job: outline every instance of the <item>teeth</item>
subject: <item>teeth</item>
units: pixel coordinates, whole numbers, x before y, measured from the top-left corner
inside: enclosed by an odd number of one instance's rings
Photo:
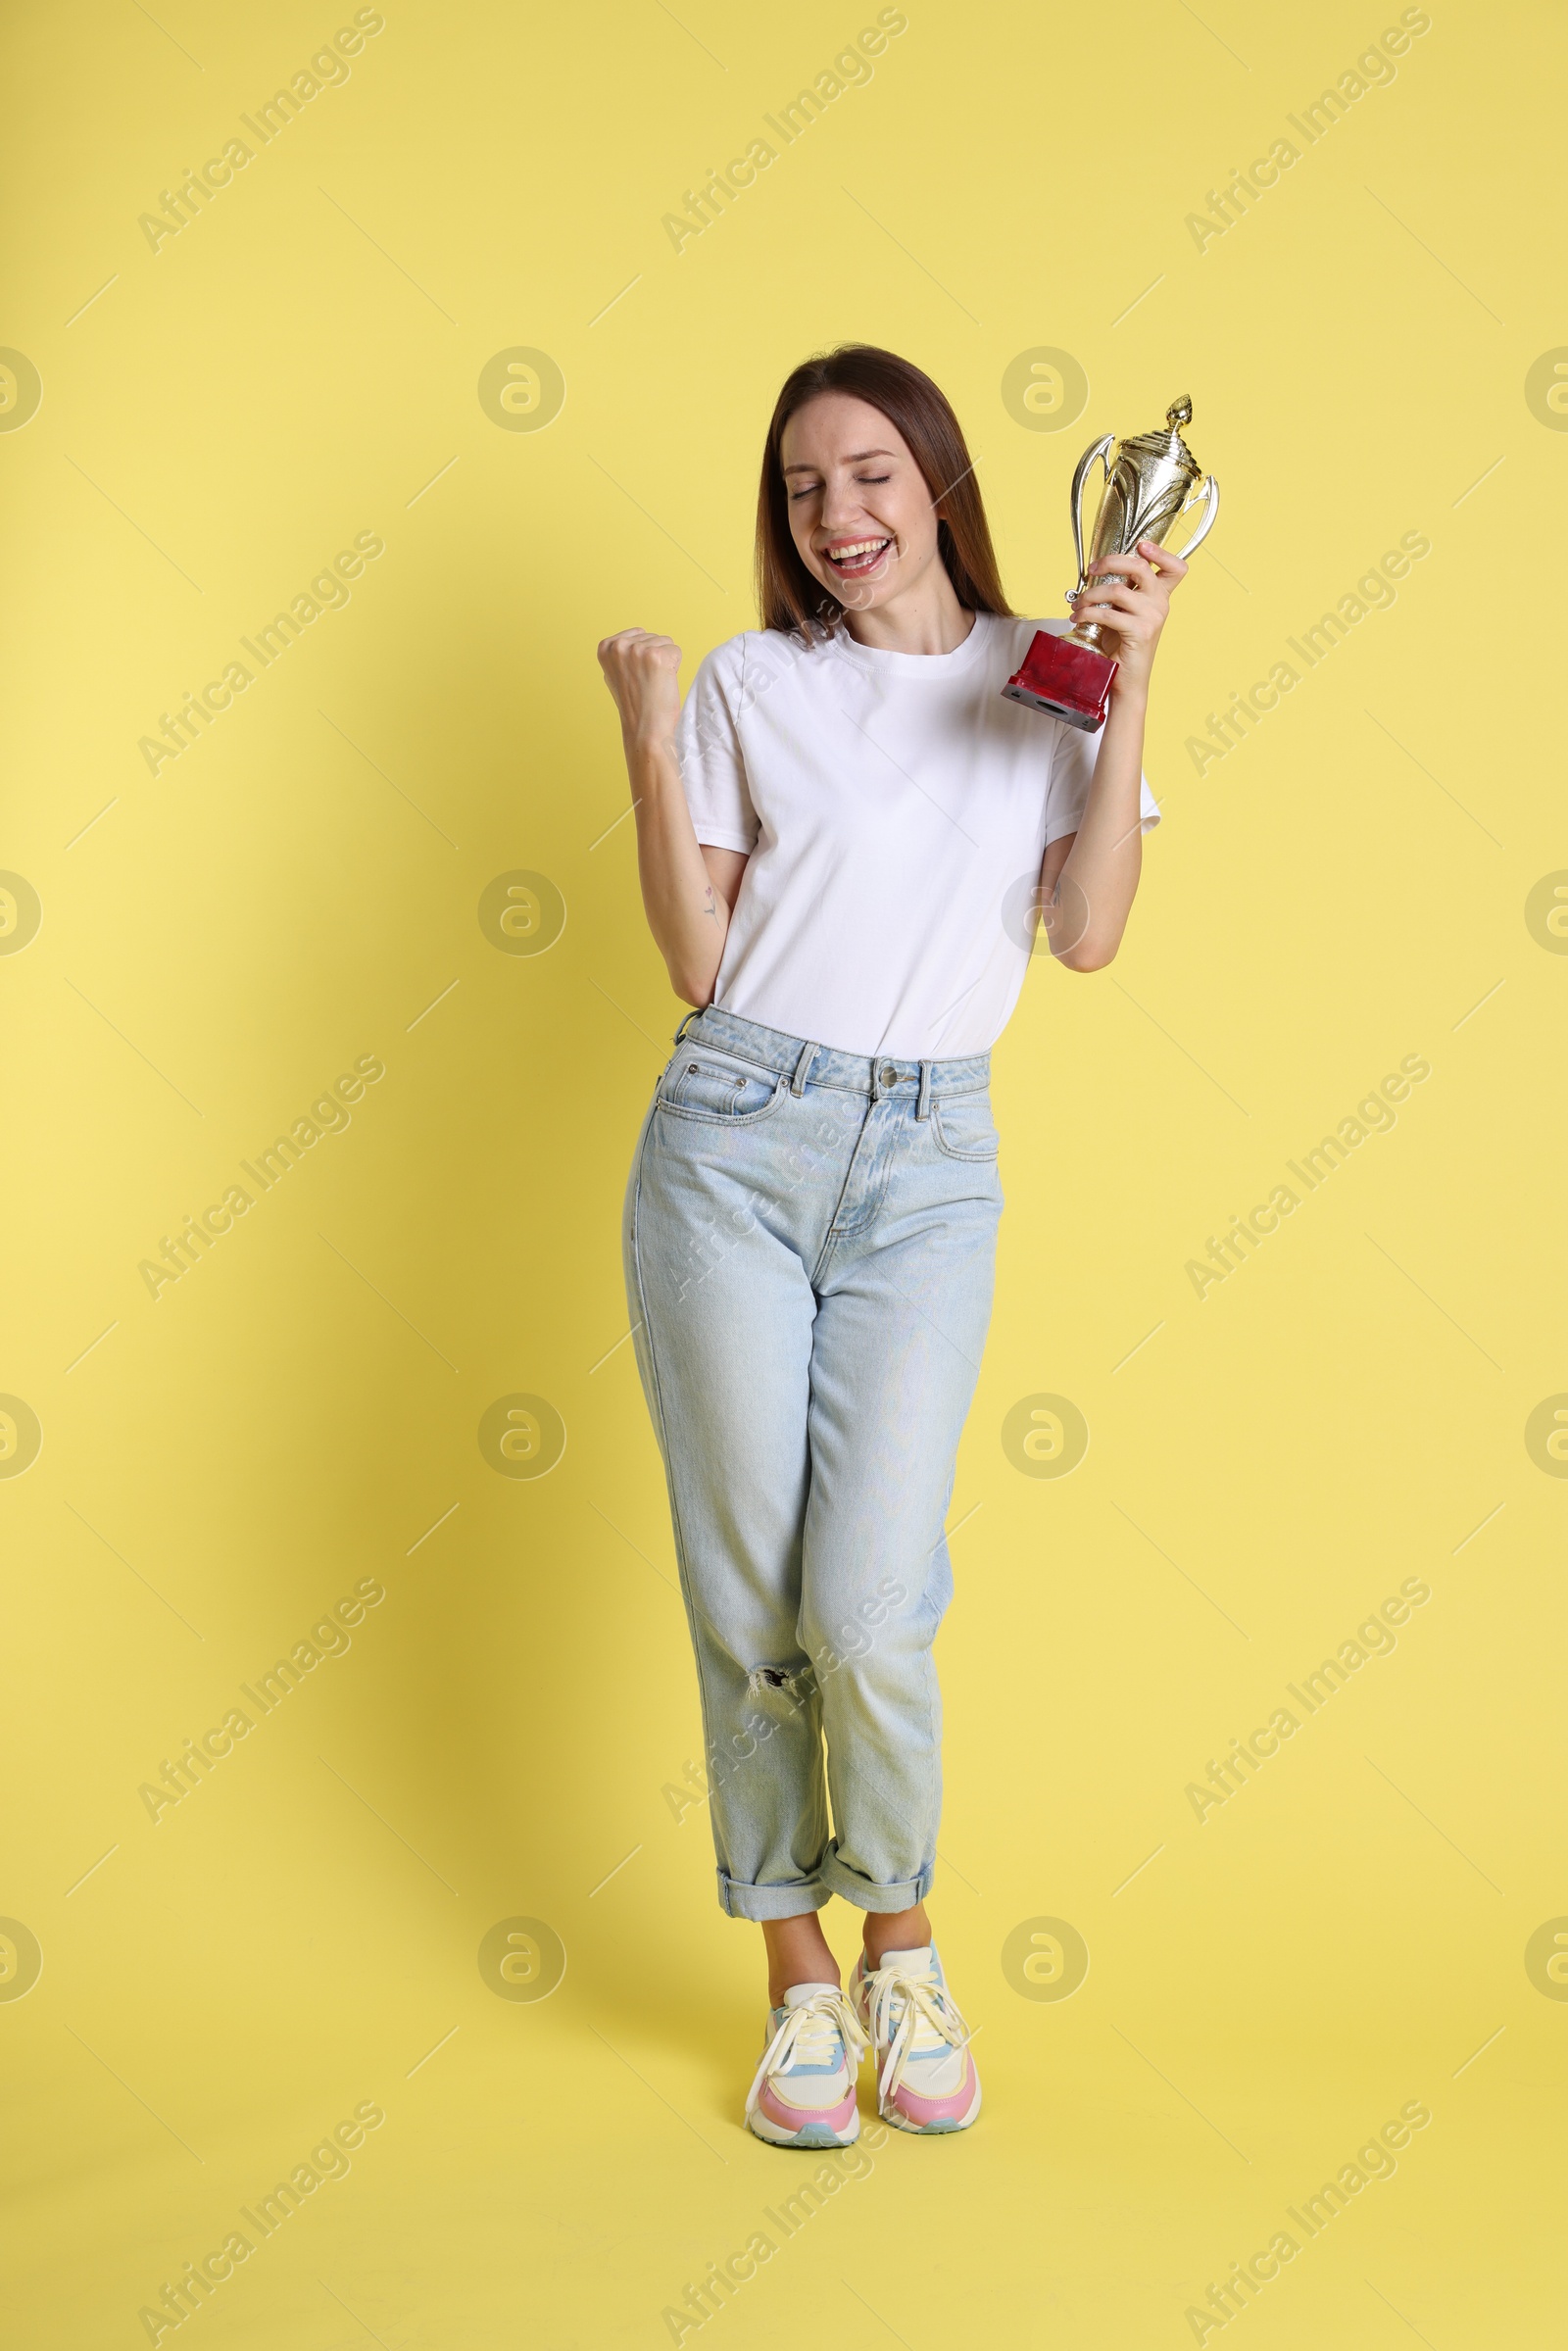
[[[841,564],[864,555],[884,549],[890,542],[887,538],[880,538],[834,549],[830,553],[830,560]]]

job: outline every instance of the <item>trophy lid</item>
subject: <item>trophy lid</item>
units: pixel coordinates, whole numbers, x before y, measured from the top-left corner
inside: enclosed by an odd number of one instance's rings
[[[1191,396],[1184,393],[1171,403],[1166,413],[1164,430],[1156,428],[1146,434],[1127,439],[1120,445],[1124,450],[1144,460],[1162,460],[1173,464],[1190,478],[1196,479],[1201,470],[1183,438],[1181,427],[1191,421],[1193,411]]]
[[[1178,397],[1167,410],[1165,421],[1169,434],[1169,453],[1195,473],[1200,469],[1182,436],[1181,427],[1191,422],[1193,411],[1191,396],[1185,394]]]

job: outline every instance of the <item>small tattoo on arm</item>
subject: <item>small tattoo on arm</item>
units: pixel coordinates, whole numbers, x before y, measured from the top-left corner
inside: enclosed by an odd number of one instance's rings
[[[716,922],[717,916],[717,908],[712,888],[710,884],[705,891],[706,904],[705,912]]]

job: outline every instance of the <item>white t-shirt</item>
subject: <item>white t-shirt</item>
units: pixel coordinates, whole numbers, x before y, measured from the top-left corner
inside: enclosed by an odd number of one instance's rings
[[[939,1059],[988,1051],[1007,1022],[1021,989],[1034,938],[1034,893],[1047,844],[1079,827],[1101,740],[1003,696],[1037,628],[1062,633],[1070,622],[981,614],[956,651],[928,657],[868,648],[840,631],[808,648],[778,631],[746,632],[713,650],[698,667],[676,736],[681,775],[699,842],[750,853],[719,965],[713,1001],[718,1007],[791,1035],[858,1054]],[[1142,782],[1142,830],[1150,831],[1161,812]]]

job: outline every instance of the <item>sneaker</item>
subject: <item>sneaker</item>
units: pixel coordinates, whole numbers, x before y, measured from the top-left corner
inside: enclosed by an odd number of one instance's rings
[[[787,1988],[782,2005],[771,2010],[764,2048],[746,2103],[745,2122],[754,2134],[771,2144],[800,2148],[848,2146],[859,2133],[855,2082],[867,2040],[848,1996],[837,1984],[807,1983]]]
[[[851,1980],[850,1992],[878,2068],[878,2107],[883,2120],[902,2130],[920,2134],[948,2133],[969,2127],[981,2111],[981,2085],[969,2047],[970,2032],[947,1989],[935,1944],[887,1952],[878,1968],[870,1969],[863,1950]]]

